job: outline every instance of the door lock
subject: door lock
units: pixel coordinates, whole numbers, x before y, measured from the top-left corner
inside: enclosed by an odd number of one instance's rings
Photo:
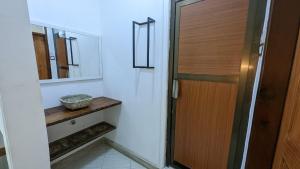
[[[173,85],[172,96],[175,100],[176,99],[178,98],[179,88],[178,80],[173,80]]]

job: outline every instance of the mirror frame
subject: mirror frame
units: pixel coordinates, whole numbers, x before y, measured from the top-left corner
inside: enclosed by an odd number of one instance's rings
[[[91,77],[70,78],[53,79],[43,80],[39,80],[40,84],[44,84],[59,83],[68,82],[83,81],[98,80],[102,80],[103,78],[103,71],[102,52],[102,39],[100,35],[95,34],[82,31],[68,28],[69,27],[64,27],[51,24],[49,24],[37,21],[31,20],[30,23],[31,25],[35,25],[39,26],[48,27],[56,29],[63,30],[69,32],[76,33],[88,36],[93,36],[98,37],[99,41],[99,54],[100,60],[99,58],[100,63],[99,64],[99,76]]]

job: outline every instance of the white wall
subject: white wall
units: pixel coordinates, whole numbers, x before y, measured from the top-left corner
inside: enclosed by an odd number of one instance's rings
[[[162,168],[164,164],[165,153],[166,117],[167,85],[168,45],[169,25],[169,0],[117,0],[113,1],[105,0],[101,0],[101,10],[103,55],[104,77],[104,94],[109,97],[113,97],[122,101],[122,107],[109,110],[104,114],[105,120],[117,125],[117,130],[109,136],[111,139],[134,152],[140,156],[158,167]],[[150,41],[154,42],[151,48],[152,57],[154,57],[154,63],[155,69],[151,70],[141,69],[132,69],[132,21],[145,22],[148,16],[156,20],[154,33],[154,38]],[[140,37],[138,42],[142,43],[147,39]]]
[[[99,35],[100,35],[100,1],[96,0],[63,0],[65,1],[57,0],[28,0],[28,5],[30,17],[30,20],[35,23],[42,23],[62,27],[67,29]],[[90,80],[88,81],[83,81],[69,82],[46,84],[42,84],[41,88],[43,99],[43,104],[45,108],[47,108],[60,105],[59,100],[60,97],[71,94],[76,94],[81,93],[88,94],[94,97],[103,96],[103,85],[102,80]],[[77,119],[78,123],[77,125],[72,125],[68,122],[48,128],[49,138],[50,141],[70,134],[83,128],[83,124],[91,125],[95,123],[95,116],[98,122],[103,120],[102,112],[101,115],[90,115],[83,119]]]
[[[4,140],[10,169],[50,169],[50,164],[48,144],[45,120],[45,117],[43,113],[42,102],[39,83],[38,79],[38,75],[34,53],[33,43],[31,35],[31,30],[26,1],[12,0],[0,0],[0,23],[1,27],[0,36],[0,95],[0,119],[1,129],[4,136]]]
[[[88,81],[84,81],[68,82],[64,82],[45,84],[41,84],[41,87],[43,99],[43,103],[45,108],[48,108],[60,105],[59,98],[66,95],[73,94],[83,93],[84,94],[88,94],[94,97],[101,96],[103,95],[103,86],[102,81],[96,80],[92,80]]]
[[[29,12],[31,21],[36,21],[45,22],[48,24],[60,26],[68,28],[72,30],[78,30],[82,32],[92,33],[95,34],[99,34],[100,28],[100,19],[99,21],[100,11],[99,13],[100,4],[99,0],[84,0],[86,1],[78,0],[50,0],[52,1],[46,0],[27,0],[28,2]]]

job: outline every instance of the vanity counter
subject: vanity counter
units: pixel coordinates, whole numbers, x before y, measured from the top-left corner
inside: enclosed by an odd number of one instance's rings
[[[60,123],[89,114],[102,110],[119,105],[123,102],[120,101],[105,97],[97,97],[99,98],[94,98],[94,99],[90,106],[82,109],[75,110],[71,110],[67,109],[63,106],[53,107],[54,108],[45,109],[46,123],[48,128],[48,126],[51,126]]]

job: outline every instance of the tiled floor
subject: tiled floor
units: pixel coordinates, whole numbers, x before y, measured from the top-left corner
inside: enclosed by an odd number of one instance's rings
[[[57,163],[52,166],[52,169],[145,169],[144,167],[138,164],[134,161],[125,156],[114,149],[103,143],[99,142],[98,142],[76,153],[61,161]]]

